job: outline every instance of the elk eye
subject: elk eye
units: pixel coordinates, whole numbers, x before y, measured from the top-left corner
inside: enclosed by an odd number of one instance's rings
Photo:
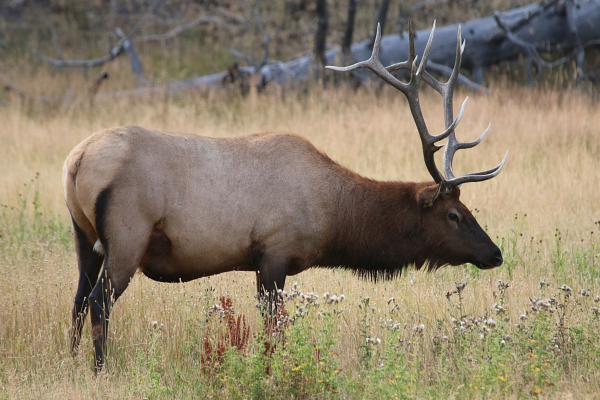
[[[459,222],[459,218],[456,214],[452,213],[448,214],[448,216],[449,219],[458,223]]]

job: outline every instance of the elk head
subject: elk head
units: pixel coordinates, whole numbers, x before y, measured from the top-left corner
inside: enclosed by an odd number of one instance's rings
[[[429,57],[435,29],[435,21],[421,61],[417,66],[414,44],[414,33],[409,22],[409,60],[385,67],[379,61],[379,52],[381,41],[381,30],[378,25],[376,38],[370,59],[355,64],[348,67],[326,67],[339,71],[351,71],[361,68],[367,68],[389,84],[403,93],[406,97],[422,143],[425,164],[434,181],[431,185],[423,185],[417,194],[417,202],[421,211],[421,230],[428,253],[427,257],[430,267],[434,268],[446,264],[456,265],[466,263],[471,263],[482,269],[494,268],[501,265],[503,261],[501,252],[480,226],[468,208],[459,200],[460,192],[459,188],[463,183],[484,181],[492,178],[499,174],[505,163],[508,151],[500,165],[486,171],[470,173],[455,178],[452,163],[456,150],[474,147],[482,141],[491,126],[474,142],[459,142],[456,138],[455,129],[460,121],[468,98],[464,101],[456,119],[453,115],[453,93],[458,77],[465,43],[461,41],[461,30],[459,26],[458,33],[455,64],[449,79],[446,83],[441,83],[430,75],[425,69]],[[446,131],[437,135],[430,135],[419,104],[419,87],[423,79],[442,96]],[[447,142],[443,157],[443,173],[438,170],[434,160],[434,155],[442,146],[435,143],[447,138]],[[402,69],[410,70],[410,81],[405,83],[396,78],[391,72]]]

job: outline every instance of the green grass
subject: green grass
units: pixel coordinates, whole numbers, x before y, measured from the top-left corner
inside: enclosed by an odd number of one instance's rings
[[[114,307],[109,325],[107,366],[95,378],[89,320],[85,326],[79,353],[73,358],[68,345],[72,303],[77,283],[77,268],[69,218],[62,195],[61,166],[70,149],[93,132],[121,123],[219,137],[269,131],[284,131],[300,133],[341,164],[374,179],[430,180],[422,161],[420,144],[404,100],[392,91],[331,89],[323,91],[312,88],[304,93],[253,93],[245,97],[229,93],[203,95],[191,93],[166,98],[98,100],[94,108],[82,103],[52,105],[10,98],[0,108],[0,180],[0,399],[257,398],[534,398],[593,398],[600,393],[600,329],[598,318],[600,232],[600,209],[596,190],[600,172],[596,104],[575,91],[498,89],[498,95],[473,97],[458,132],[459,140],[475,140],[491,119],[493,130],[479,147],[459,154],[455,169],[461,173],[488,168],[510,150],[505,170],[494,180],[465,186],[460,198],[473,210],[479,222],[502,249],[506,262],[499,268],[483,272],[471,266],[448,267],[432,273],[409,270],[398,279],[382,282],[365,281],[344,270],[313,269],[287,279],[286,294],[293,295],[294,281],[303,294],[286,300],[287,319],[275,336],[267,334],[256,302],[254,274],[233,272],[181,284],[160,284],[138,275]],[[83,77],[42,74],[21,78],[32,90],[85,91]],[[438,96],[426,90],[420,98],[431,132],[443,132]],[[242,316],[250,335],[247,342],[231,339],[232,323],[222,308],[221,297],[231,299],[235,319]],[[346,297],[340,302],[323,300],[325,294]],[[451,293],[463,282],[469,282],[460,293]],[[319,295],[309,306],[308,293]],[[114,85],[127,86],[124,77]],[[570,295],[559,287],[572,287]]]
[[[99,377],[93,378],[93,363],[89,339],[83,341],[80,355],[71,360],[67,350],[68,317],[52,310],[53,276],[40,277],[44,282],[34,291],[38,301],[37,309],[24,309],[17,304],[28,296],[10,299],[4,296],[23,292],[3,290],[2,308],[13,307],[10,321],[6,312],[2,316],[2,361],[0,365],[0,386],[11,389],[1,396],[12,399],[16,388],[25,389],[24,398],[44,388],[55,394],[62,384],[88,389],[89,398],[106,394],[118,398],[303,398],[502,398],[557,397],[567,389],[587,396],[596,393],[600,376],[600,302],[597,265],[600,256],[596,237],[566,247],[558,232],[555,241],[543,244],[512,233],[503,242],[506,261],[499,273],[507,282],[489,283],[490,277],[470,266],[438,272],[448,278],[437,294],[442,309],[435,318],[426,310],[403,307],[401,298],[371,300],[368,289],[360,296],[347,296],[340,302],[340,292],[315,295],[290,282],[283,295],[285,314],[278,317],[279,325],[274,331],[265,329],[258,309],[233,296],[233,309],[222,308],[217,291],[202,281],[192,285],[168,285],[168,291],[145,299],[171,304],[165,322],[154,322],[138,328],[128,340],[117,339],[118,332],[132,329],[138,310],[123,311],[123,301],[115,306],[127,315],[112,322],[119,327],[111,335],[107,365]],[[34,181],[26,184],[16,206],[3,206],[0,245],[4,276],[14,273],[13,268],[32,268],[42,258],[74,251],[68,230],[57,218],[41,213]],[[524,269],[539,268],[547,278],[540,281],[529,299],[516,292],[510,275],[523,276]],[[247,318],[251,339],[237,347],[228,339],[236,324],[227,323],[229,315]],[[486,304],[483,310],[474,310],[467,297],[475,286],[492,286],[491,296],[475,300]],[[172,347],[173,329],[186,332],[186,342]],[[339,270],[332,274],[339,280],[359,280]],[[115,384],[120,387],[118,392],[95,388]],[[408,271],[403,281],[425,274]],[[226,343],[220,357],[216,355],[217,343]],[[459,275],[467,285],[450,282]],[[59,304],[63,313],[70,304]],[[36,282],[20,282],[25,287]],[[540,256],[538,250],[545,250],[546,256]]]

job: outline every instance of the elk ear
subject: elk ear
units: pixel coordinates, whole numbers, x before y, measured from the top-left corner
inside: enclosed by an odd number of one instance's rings
[[[459,186],[455,186],[453,191],[457,200],[458,199],[460,198],[460,194],[461,194],[460,188]]]
[[[440,193],[440,185],[436,185],[430,186],[421,191],[417,195],[417,200],[419,207],[424,208],[431,207]]]

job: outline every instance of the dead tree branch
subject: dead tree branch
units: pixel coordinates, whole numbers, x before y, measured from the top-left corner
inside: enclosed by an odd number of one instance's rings
[[[116,32],[122,41],[124,50],[126,51],[130,59],[131,67],[139,86],[144,86],[146,83],[143,72],[143,67],[140,60],[135,48],[133,40],[126,36],[120,28],[116,28]]]
[[[211,11],[219,15],[224,18],[236,23],[243,25],[245,25],[248,29],[251,28],[251,23],[241,16],[237,14],[232,13],[220,7],[218,7]]]
[[[551,0],[510,10],[491,16],[463,22],[462,31],[468,43],[461,65],[461,72],[471,73],[471,80],[464,75],[459,75],[459,82],[471,90],[486,91],[482,85],[484,69],[513,62],[525,55],[542,67],[554,67],[570,60],[573,56],[577,56],[576,65],[580,66],[583,59],[583,50],[589,46],[600,44],[600,0]],[[231,48],[232,53],[248,62],[248,67],[234,66],[228,71],[182,80],[173,80],[167,87],[157,86],[121,92],[116,95],[123,96],[128,95],[141,96],[156,92],[161,93],[167,90],[171,93],[183,90],[211,90],[221,88],[235,77],[260,75],[261,81],[272,82],[282,85],[294,85],[318,76],[324,61],[329,64],[339,63],[342,53],[341,47],[325,50],[325,34],[321,43],[315,39],[315,52],[286,62],[269,61],[267,45],[265,49],[265,56],[260,68],[251,58]],[[459,23],[437,28],[437,34],[432,46],[427,71],[445,75],[449,74],[449,65],[454,65],[457,30]],[[409,54],[409,37],[396,34],[383,36],[379,56],[383,65],[392,65]],[[371,55],[371,39],[349,45],[349,57],[358,62],[368,59]],[[88,67],[101,64],[104,59],[111,59],[124,50],[122,40],[110,52],[108,56],[98,60],[75,61],[76,66]],[[423,53],[430,30],[424,29],[416,32],[414,44],[417,55]],[[555,61],[546,61],[541,56],[557,50],[570,54]],[[324,15],[325,0],[318,0],[320,15]],[[55,66],[68,66],[69,61],[53,60]],[[369,81],[369,72],[356,76],[362,81]],[[327,25],[322,19],[318,24],[322,33]],[[582,71],[577,71],[577,76],[583,76]],[[266,37],[262,28],[263,42]]]
[[[600,43],[600,39],[596,40],[591,40],[582,45],[577,32],[573,19],[573,15],[569,16],[567,15],[569,30],[572,36],[572,39],[575,44],[575,50],[568,55],[552,62],[546,61],[540,54],[536,45],[532,43],[523,40],[510,30],[511,29],[502,22],[500,14],[495,12],[493,16],[499,28],[501,28],[507,39],[517,46],[523,49],[528,58],[527,63],[527,76],[529,85],[533,87],[539,77],[542,67],[553,68],[565,63],[572,59],[575,56],[581,55],[586,47]],[[578,71],[582,73],[580,69],[583,59],[581,56],[581,61],[577,64]],[[536,67],[536,76],[534,77],[530,67]],[[570,4],[573,0],[568,0]]]
[[[121,54],[125,50],[123,40],[122,38],[117,44],[117,45],[110,50],[108,55],[100,58],[88,60],[60,60],[49,57],[34,49],[32,52],[36,57],[45,62],[52,65],[56,68],[67,68],[71,67],[78,68],[90,68],[103,65],[113,60]]]

